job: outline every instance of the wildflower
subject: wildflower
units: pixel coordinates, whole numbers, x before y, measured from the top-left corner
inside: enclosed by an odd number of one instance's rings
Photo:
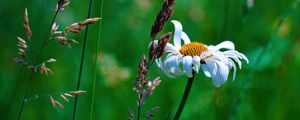
[[[235,62],[237,62],[241,70],[242,64],[240,59],[244,59],[248,63],[249,61],[245,55],[235,50],[234,45],[231,41],[225,41],[215,46],[213,45],[206,45],[202,43],[196,42],[191,42],[189,38],[185,32],[183,32],[181,22],[174,20],[170,21],[175,25],[174,39],[174,45],[167,43],[164,54],[167,54],[164,61],[161,57],[155,60],[159,68],[160,68],[165,72],[168,77],[174,77],[180,75],[185,74],[189,77],[193,77],[193,71],[198,73],[201,66],[204,73],[207,77],[211,77],[215,86],[219,87],[227,81],[229,72],[233,67],[234,72],[233,75],[233,81],[236,75],[236,66]],[[156,39],[153,43],[157,46],[158,42]],[[184,44],[182,46],[180,41],[183,40]],[[225,51],[221,51],[221,49],[226,49]]]

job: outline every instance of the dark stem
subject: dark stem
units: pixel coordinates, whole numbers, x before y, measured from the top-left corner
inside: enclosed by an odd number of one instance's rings
[[[182,98],[179,106],[177,110],[176,114],[174,118],[174,120],[178,120],[180,117],[185,105],[191,89],[194,79],[195,72],[193,70],[193,75],[190,79],[189,77],[185,88],[184,94]]]
[[[139,96],[138,107],[138,111],[137,120],[140,120],[140,116],[141,106],[141,102],[143,95],[144,94],[140,94]]]
[[[18,116],[18,120],[20,120],[22,115],[24,106],[26,101],[26,99],[28,95],[31,82],[31,81],[33,77],[34,70],[32,70],[29,80],[27,84],[27,86],[24,97],[23,98],[20,110]]]
[[[31,81],[32,81],[35,70],[35,67],[34,70],[33,68],[29,78],[26,89],[25,94],[23,98],[21,106],[18,117],[18,120],[20,120],[22,115],[23,111],[27,96],[28,96],[30,87],[31,87]],[[59,5],[58,10],[56,10],[55,14],[52,20],[48,31],[42,45],[41,49],[40,49],[37,57],[35,63],[34,61],[34,66],[36,66],[37,65],[39,60],[41,56],[41,54],[46,44],[45,44],[48,39],[49,33],[50,33],[50,29],[52,26],[52,25],[54,22],[57,16],[59,11],[58,11],[61,6],[60,7]]]
[[[79,73],[78,77],[77,86],[76,90],[79,90],[80,88],[81,79],[83,68],[85,53],[87,40],[88,34],[88,29],[89,25],[86,26],[86,30],[85,32],[83,46],[81,55],[81,59]],[[75,100],[73,114],[73,120],[77,119],[76,118],[76,115],[78,103],[78,95],[76,95]],[[91,14],[91,12],[92,4],[93,0],[90,0],[89,3],[89,7],[88,14],[87,18],[90,18]]]

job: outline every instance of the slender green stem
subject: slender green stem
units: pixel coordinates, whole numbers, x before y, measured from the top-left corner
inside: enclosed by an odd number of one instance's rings
[[[88,32],[89,28],[88,30],[89,25],[86,26],[86,30],[85,32],[83,45],[82,49],[81,58],[80,67],[78,77],[76,90],[79,90],[80,88],[81,79],[82,75],[84,61],[86,46],[87,42]],[[76,118],[77,109],[78,103],[78,95],[76,95],[74,105],[73,116],[73,120],[77,119]],[[91,14],[93,0],[90,0],[89,3],[89,7],[88,14],[87,18],[90,18]]]
[[[94,74],[93,72],[94,76],[93,84],[92,93],[91,105],[90,116],[90,120],[93,120],[93,114],[94,104],[95,94],[96,82],[97,78],[98,62],[98,56],[100,47],[101,31],[103,16],[103,6],[104,0],[101,0],[100,16],[102,18],[99,24],[98,37],[96,47],[97,45],[96,49],[96,53],[94,65]]]
[[[174,120],[178,120],[180,117],[185,105],[189,95],[194,79],[195,73],[193,70],[193,76],[189,78],[188,79],[185,89],[184,94],[182,98],[179,106],[177,110],[176,114],[174,118]]]
[[[22,115],[23,111],[27,96],[28,96],[30,87],[31,87],[31,84],[35,70],[33,69],[31,72],[27,85],[24,97],[23,98],[20,110],[18,116],[18,120],[20,120]],[[45,44],[48,39],[49,33],[50,33],[50,29],[55,20],[57,16],[59,11],[57,10],[55,13],[50,25],[49,29],[43,42],[41,49],[40,49],[37,57],[35,63],[34,61],[34,66],[36,66],[37,65],[40,58],[43,50],[46,44]],[[61,7],[60,5],[59,8]]]

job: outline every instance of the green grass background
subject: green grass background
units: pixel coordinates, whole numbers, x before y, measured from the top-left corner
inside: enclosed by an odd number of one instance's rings
[[[238,70],[235,82],[230,80],[220,88],[215,88],[211,80],[202,73],[197,74],[191,93],[182,115],[182,119],[227,120],[295,120],[300,118],[300,81],[299,77],[300,67],[300,9],[294,0],[254,0],[254,5],[251,9],[246,7],[246,0],[177,0],[174,7],[175,11],[171,18],[181,21],[185,31],[189,36],[191,40],[215,45],[225,40],[230,40],[234,42],[237,50],[245,54],[250,59],[250,64],[243,63],[243,69]],[[162,0],[104,0],[104,6],[100,44],[100,61],[98,66],[94,66],[94,58],[96,54],[96,45],[99,23],[94,24],[89,27],[88,39],[81,88],[88,92],[79,96],[77,120],[89,119],[94,67],[98,68],[95,99],[94,119],[128,119],[128,107],[136,113],[136,105],[137,95],[132,89],[137,71],[139,60],[143,54],[148,54],[148,45],[150,41],[151,26],[162,4]],[[16,36],[25,37],[24,29],[22,27],[24,7],[28,8],[30,23],[33,35],[33,53],[35,57],[47,32],[54,11],[56,0],[28,0],[18,1],[0,0],[0,34],[1,38],[0,63],[0,119],[16,119],[18,114],[29,76],[29,70],[20,67],[13,62],[12,58],[17,57]],[[42,59],[54,58],[58,61],[49,67],[54,71],[53,75],[46,76],[39,73],[35,75],[29,93],[30,97],[43,94],[49,94],[56,92],[75,90],[76,86],[81,54],[84,32],[72,36],[81,43],[69,49],[54,42],[48,45],[43,52]],[[176,111],[187,80],[186,76],[181,76],[174,79],[167,78],[156,66],[151,67],[150,78],[161,76],[162,81],[160,86],[155,89],[153,96],[148,99],[143,109],[143,113],[155,106],[161,106],[154,118],[158,120],[165,118],[170,112],[171,118]],[[53,108],[48,97],[44,97],[26,102],[22,120],[60,120],[71,119],[74,99],[69,102],[65,102],[58,96],[54,97],[63,103],[65,109]],[[87,17],[88,7],[88,0],[72,0],[69,6],[58,17],[56,21],[62,28]],[[100,16],[100,0],[93,0],[92,17]],[[172,25],[169,21],[160,35],[174,30]]]

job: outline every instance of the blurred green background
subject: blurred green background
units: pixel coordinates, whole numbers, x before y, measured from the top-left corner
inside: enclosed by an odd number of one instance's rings
[[[298,0],[176,0],[174,15],[170,18],[181,21],[185,31],[192,40],[214,45],[226,40],[234,41],[237,50],[245,54],[250,59],[250,64],[243,63],[243,69],[238,70],[235,82],[229,81],[220,88],[215,88],[209,78],[205,77],[203,73],[197,75],[189,98],[182,115],[182,119],[229,120],[295,120],[300,118],[300,82],[299,78],[300,66],[300,11]],[[148,54],[148,45],[150,41],[150,34],[151,26],[162,4],[162,0],[105,0],[104,5],[99,56],[95,100],[94,119],[128,119],[128,108],[136,112],[136,105],[137,95],[132,89],[134,80],[137,73],[139,60],[143,54]],[[33,54],[36,55],[49,27],[54,11],[56,0],[28,0],[18,1],[0,0],[0,14],[1,18],[0,27],[1,44],[0,63],[0,120],[16,119],[19,111],[30,72],[25,68],[20,67],[11,59],[17,56],[17,36],[25,38],[25,33],[22,26],[24,7],[28,8],[30,23],[33,35]],[[83,31],[78,35],[72,36],[81,43],[69,49],[54,42],[46,46],[41,59],[56,58],[57,62],[49,66],[55,74],[47,76],[36,73],[29,92],[29,97],[33,98],[37,95],[45,95],[59,92],[75,90],[78,74],[84,33]],[[161,106],[154,119],[163,119],[169,114],[173,116],[179,104],[186,82],[186,75],[173,79],[168,78],[155,65],[151,69],[150,78],[161,76],[162,81],[160,86],[156,88],[153,95],[147,100],[143,109],[143,113],[155,106]],[[88,92],[79,96],[77,119],[82,120],[88,119],[90,114],[93,74],[99,23],[89,26],[88,39],[81,88]],[[48,96],[26,101],[22,117],[23,120],[60,120],[71,119],[74,99],[69,102],[65,102],[58,96],[54,95],[55,99],[61,101],[65,107],[64,109],[52,107]],[[56,21],[62,28],[87,17],[88,5],[88,0],[72,0],[69,6],[58,17]],[[93,0],[92,17],[96,17],[100,15],[101,0]],[[168,22],[165,28],[159,35],[173,31],[173,26]]]

